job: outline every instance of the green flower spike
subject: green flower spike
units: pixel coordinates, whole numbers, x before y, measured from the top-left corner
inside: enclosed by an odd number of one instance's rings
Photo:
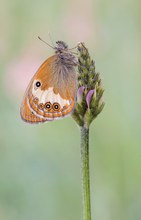
[[[79,126],[83,126],[88,127],[91,123],[97,116],[102,110],[104,106],[104,101],[103,103],[101,99],[104,91],[101,85],[100,73],[95,72],[95,63],[90,57],[88,50],[85,46],[83,42],[78,45],[78,51],[79,55],[78,60],[78,85],[77,100],[76,107],[72,116]]]
[[[104,106],[104,102],[102,102],[102,96],[104,91],[101,85],[100,73],[95,72],[95,63],[90,57],[88,50],[85,46],[83,42],[78,45],[78,51],[79,55],[78,60],[78,82],[77,101],[75,109],[72,115],[73,118],[80,127],[81,129],[81,163],[82,183],[83,205],[83,219],[86,220],[91,220],[91,212],[90,189],[90,181],[89,160],[89,127],[91,123],[97,116],[102,110]]]

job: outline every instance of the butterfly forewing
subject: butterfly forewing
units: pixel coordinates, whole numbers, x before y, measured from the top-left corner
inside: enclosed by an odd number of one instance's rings
[[[67,68],[61,64],[58,60],[58,56],[54,55],[46,60],[41,66],[38,70],[32,79],[26,91],[21,107],[21,111],[20,111],[22,119],[27,122],[32,123],[37,123],[41,122],[50,121],[67,116],[73,111],[75,103],[76,89],[76,74],[74,68]]]

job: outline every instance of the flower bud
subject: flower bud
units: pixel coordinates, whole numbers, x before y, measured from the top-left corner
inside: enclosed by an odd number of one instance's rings
[[[77,94],[77,103],[79,103],[80,105],[81,101],[82,103],[83,95],[85,88],[86,87],[82,86],[78,89]]]
[[[93,90],[89,90],[86,96],[86,101],[88,108],[90,108],[91,100],[94,93],[94,88]]]

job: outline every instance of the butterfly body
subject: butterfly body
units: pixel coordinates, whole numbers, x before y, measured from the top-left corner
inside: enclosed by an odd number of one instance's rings
[[[67,116],[73,111],[75,104],[76,90],[77,88],[75,67],[77,63],[75,56],[70,52],[67,45],[61,41],[57,41],[57,46],[53,49],[55,49],[55,54],[47,59],[40,67],[33,77],[25,93],[21,106],[20,114],[22,119],[27,122],[32,123],[38,123],[48,121],[50,121]]]

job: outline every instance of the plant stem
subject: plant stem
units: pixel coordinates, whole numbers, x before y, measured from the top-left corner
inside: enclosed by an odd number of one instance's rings
[[[91,210],[90,193],[90,182],[89,159],[89,128],[87,128],[83,126],[82,128],[81,126],[81,165],[82,181],[82,185],[83,203],[83,210],[84,220],[91,220]]]

